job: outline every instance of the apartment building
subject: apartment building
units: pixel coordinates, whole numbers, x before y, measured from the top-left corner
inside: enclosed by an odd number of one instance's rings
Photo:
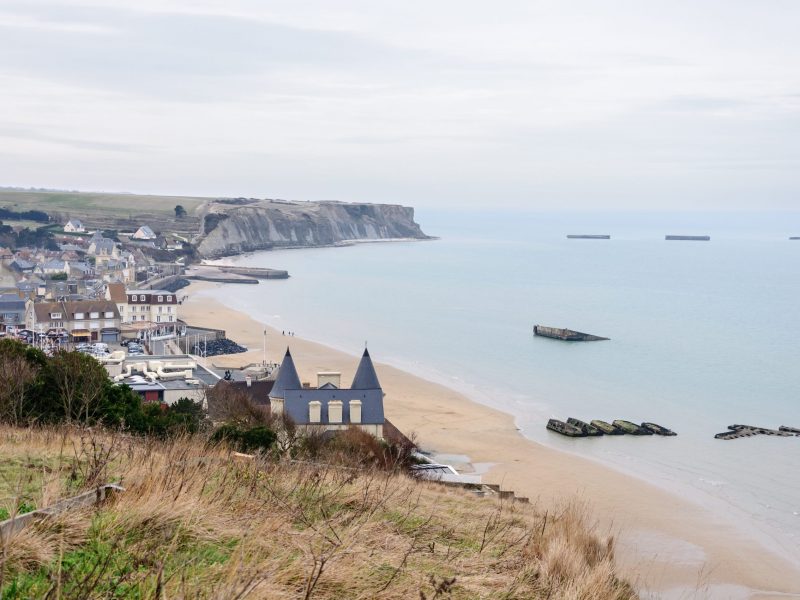
[[[127,300],[126,313],[123,318],[123,322],[127,323],[148,322],[155,324],[164,323],[176,323],[178,316],[178,306],[177,295],[173,292],[162,290],[127,290]]]
[[[91,341],[114,342],[119,341],[120,327],[120,317],[116,304],[106,300],[83,300],[79,301],[69,301],[30,303],[26,316],[26,327],[34,331],[44,333],[57,333],[64,332],[68,333],[73,341]]]

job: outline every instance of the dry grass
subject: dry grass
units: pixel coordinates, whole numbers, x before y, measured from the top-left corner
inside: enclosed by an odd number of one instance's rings
[[[474,497],[463,491],[376,470],[361,470],[262,460],[235,460],[221,449],[208,450],[200,441],[188,439],[158,442],[93,435],[93,444],[81,443],[78,434],[52,430],[0,430],[4,455],[62,457],[65,463],[82,460],[88,473],[93,459],[88,453],[71,457],[61,450],[110,446],[106,468],[110,478],[118,477],[128,490],[100,508],[45,521],[7,541],[2,558],[3,598],[51,597],[70,598],[417,598],[516,598],[625,599],[637,597],[630,587],[616,578],[613,559],[613,542],[592,532],[584,507],[570,505],[555,513],[541,514],[535,507]]]

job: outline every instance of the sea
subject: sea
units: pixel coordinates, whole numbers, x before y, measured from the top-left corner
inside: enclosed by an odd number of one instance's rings
[[[800,242],[788,238],[800,234],[800,213],[674,213],[480,212],[417,210],[417,222],[437,240],[356,244],[344,247],[258,252],[226,260],[239,265],[288,269],[290,279],[212,291],[219,300],[277,328],[357,355],[367,342],[373,358],[457,389],[477,401],[513,414],[522,433],[536,442],[600,462],[701,504],[800,566],[800,437],[782,438],[764,436],[728,441],[713,438],[734,423],[776,428],[781,425],[800,427]],[[677,431],[676,438],[613,436],[570,440],[544,429],[548,418],[653,421]],[[532,336],[533,324],[564,327],[611,338],[602,342],[570,343]],[[711,242],[665,241],[665,235],[711,235]],[[566,239],[567,234],[610,234],[611,240]]]

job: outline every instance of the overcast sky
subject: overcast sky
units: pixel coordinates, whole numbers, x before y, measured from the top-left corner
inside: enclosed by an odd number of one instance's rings
[[[516,206],[534,209],[689,208],[799,209],[800,197],[800,2],[763,0],[570,1],[378,0],[230,0],[0,1],[0,184],[132,192],[397,202],[420,206]]]

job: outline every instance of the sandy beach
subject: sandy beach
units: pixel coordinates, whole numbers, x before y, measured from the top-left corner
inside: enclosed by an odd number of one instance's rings
[[[385,409],[387,417],[408,436],[413,434],[423,450],[436,453],[468,456],[470,464],[491,465],[483,479],[528,497],[543,510],[556,510],[566,502],[583,502],[597,521],[598,532],[616,537],[617,559],[625,576],[647,597],[648,593],[667,598],[761,598],[800,597],[800,573],[795,567],[737,529],[725,518],[654,486],[591,461],[554,450],[528,440],[518,432],[512,416],[483,406],[448,388],[380,363],[380,348],[371,349],[386,396]],[[263,360],[264,329],[267,333],[267,357],[277,363],[289,345],[303,381],[314,382],[318,371],[341,371],[344,382],[351,380],[358,362],[357,357],[296,337],[288,337],[245,314],[232,310],[202,292],[222,284],[194,283],[179,294],[189,296],[180,308],[180,317],[191,325],[224,328],[229,338],[254,350],[241,354],[207,359],[215,365],[234,367]],[[235,294],[236,285],[225,288]]]

